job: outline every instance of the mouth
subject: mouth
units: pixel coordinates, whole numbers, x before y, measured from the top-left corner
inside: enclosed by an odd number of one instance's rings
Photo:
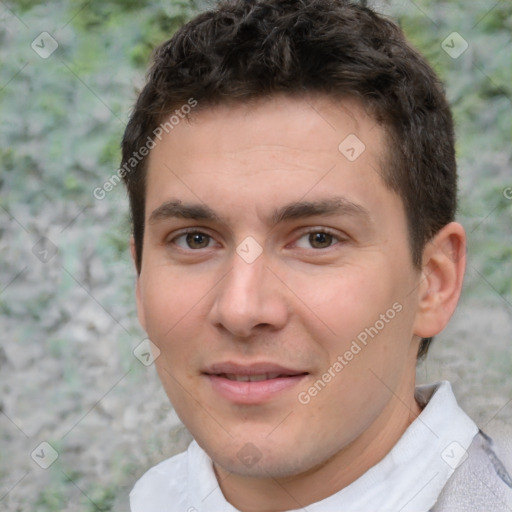
[[[265,373],[253,375],[228,374],[224,373],[216,375],[219,377],[225,378],[232,381],[243,382],[257,382],[276,379],[279,378],[286,378],[295,377],[298,375],[291,375],[276,373]]]
[[[305,371],[287,368],[271,363],[260,363],[246,365],[228,362],[211,365],[204,373],[210,383],[212,391],[217,395],[233,403],[239,404],[252,405],[264,403],[281,396],[291,390],[310,373]]]

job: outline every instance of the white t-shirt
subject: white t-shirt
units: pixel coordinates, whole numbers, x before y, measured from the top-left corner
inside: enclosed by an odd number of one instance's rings
[[[352,483],[338,492],[301,510],[311,512],[429,512],[457,466],[461,464],[467,456],[467,451],[478,431],[477,426],[457,404],[449,382],[444,381],[430,385],[416,387],[416,399],[424,408],[419,416],[408,428],[397,443],[383,459]],[[211,459],[194,440],[187,451],[164,461],[150,469],[139,479],[130,494],[131,512],[239,512],[224,497],[216,479]]]

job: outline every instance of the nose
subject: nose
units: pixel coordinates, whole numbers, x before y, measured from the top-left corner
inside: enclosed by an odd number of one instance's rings
[[[209,319],[217,328],[224,329],[238,339],[249,338],[263,329],[269,331],[279,330],[285,326],[288,319],[289,309],[286,301],[284,285],[268,267],[264,252],[254,261],[249,263],[236,253],[232,257],[232,268],[215,289],[217,293],[210,311]]]

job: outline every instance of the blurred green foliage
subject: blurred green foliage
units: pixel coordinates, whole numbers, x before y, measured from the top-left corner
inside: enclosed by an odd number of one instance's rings
[[[120,185],[101,202],[93,197],[93,190],[115,173],[120,159],[119,142],[153,47],[168,38],[183,22],[208,5],[207,0],[125,0],[58,1],[20,0],[2,3],[0,33],[0,206],[11,229],[0,227],[4,282],[18,270],[24,247],[13,226],[18,222],[37,239],[41,236],[57,237],[63,233],[59,246],[61,262],[84,280],[115,283],[101,298],[101,302],[126,317],[133,316],[131,276],[127,271],[129,229],[125,194]],[[512,92],[512,2],[417,0],[379,3],[382,10],[397,19],[413,43],[426,55],[445,83],[457,125],[460,178],[460,218],[469,233],[469,260],[466,293],[495,298],[497,292],[512,303],[512,201],[504,197],[503,188],[512,186],[512,160],[510,115]],[[11,296],[0,295],[0,312],[24,320],[18,332],[21,339],[36,331],[49,304],[69,302],[74,284],[70,277],[62,274],[32,285],[30,293],[12,292]],[[114,472],[85,487],[98,509],[85,499],[84,510],[110,510],[122,472]],[[37,511],[50,512],[61,510],[73,486],[61,475],[34,500]],[[469,42],[469,49],[457,59],[452,59],[441,49],[441,42],[455,30]],[[47,59],[41,59],[29,45],[44,30],[58,40],[59,48]],[[48,349],[55,358],[72,357],[63,337],[48,337]],[[92,269],[81,262],[89,254],[101,263]],[[77,378],[70,365],[64,378],[69,381]],[[63,308],[54,315],[65,320],[70,314]]]

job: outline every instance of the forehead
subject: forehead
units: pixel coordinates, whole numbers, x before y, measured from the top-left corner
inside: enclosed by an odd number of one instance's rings
[[[345,194],[345,188],[353,195],[349,200],[357,201],[357,196],[368,195],[385,187],[382,177],[382,170],[386,156],[386,139],[384,131],[356,100],[348,99],[337,101],[321,96],[293,98],[282,95],[247,103],[234,103],[200,108],[167,132],[151,151],[148,164],[146,215],[176,194],[194,202],[207,202],[206,197],[218,202],[217,206],[233,206],[236,202],[287,203],[301,198],[320,199],[327,193]],[[231,190],[231,194],[226,204],[226,196]]]
[[[367,147],[371,153],[377,153],[379,149],[384,149],[382,142],[384,131],[360,101],[352,97],[336,99],[325,95],[312,94],[297,96],[281,94],[246,101],[234,100],[214,105],[197,103],[187,116],[179,119],[171,114],[172,126],[168,123],[162,140],[166,146],[174,139],[180,138],[180,145],[186,139],[195,145],[196,139],[201,139],[201,147],[194,146],[193,153],[199,153],[209,151],[241,150],[259,145],[267,145],[273,141],[285,145],[287,149],[295,148],[305,150],[330,150],[344,139],[346,135],[353,134],[370,143]],[[156,141],[158,147],[151,151],[150,158],[162,151],[162,144]],[[222,131],[211,132],[213,126]],[[168,119],[164,117],[161,126],[166,124]]]

